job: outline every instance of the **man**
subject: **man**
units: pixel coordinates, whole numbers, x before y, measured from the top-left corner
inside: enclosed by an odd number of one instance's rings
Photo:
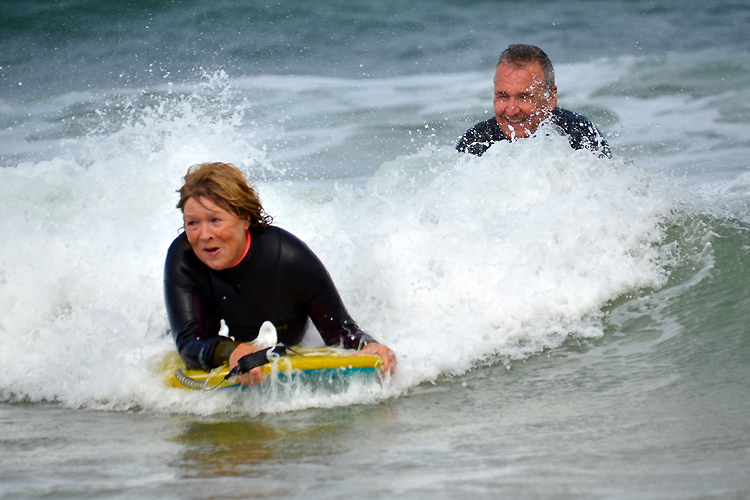
[[[567,137],[572,148],[577,149],[587,148],[598,153],[603,157],[611,157],[609,146],[594,125],[585,117],[557,107],[557,88],[555,84],[553,66],[547,55],[539,48],[532,45],[512,44],[500,56],[494,79],[494,109],[495,117],[477,124],[466,132],[461,138],[456,147],[458,151],[471,153],[480,156],[495,142],[503,140],[508,141],[528,137],[536,133],[540,125],[548,122],[554,124],[559,131]]]

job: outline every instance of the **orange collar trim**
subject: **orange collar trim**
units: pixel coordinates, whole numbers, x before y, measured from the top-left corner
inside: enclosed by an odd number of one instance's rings
[[[231,268],[236,267],[247,255],[249,251],[251,244],[251,235],[249,231],[247,232],[246,245],[244,251],[242,255],[237,262],[235,262],[232,266],[228,266]]]

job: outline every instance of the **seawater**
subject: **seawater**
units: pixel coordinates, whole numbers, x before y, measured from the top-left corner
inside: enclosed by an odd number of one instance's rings
[[[529,498],[740,498],[748,496],[748,302],[750,154],[748,6],[732,2],[670,3],[657,7],[642,2],[494,4],[480,3],[250,4],[184,2],[114,6],[94,2],[30,3],[5,8],[0,73],[0,206],[4,244],[0,248],[0,420],[3,424],[0,491],[4,497],[151,498],[261,497],[266,498],[439,497],[476,493]],[[337,387],[273,386],[244,393],[193,394],[162,386],[158,361],[172,349],[160,287],[165,251],[181,227],[175,192],[188,166],[205,161],[232,161],[253,180],[276,223],[304,239],[326,264],[351,314],[363,328],[398,352],[399,372],[390,380]],[[517,40],[538,43],[553,56],[562,107],[585,114],[603,130],[615,153],[612,161],[574,150],[550,131],[524,141],[494,145],[482,159],[459,154],[452,147],[465,128],[491,115],[491,71],[500,49]]]

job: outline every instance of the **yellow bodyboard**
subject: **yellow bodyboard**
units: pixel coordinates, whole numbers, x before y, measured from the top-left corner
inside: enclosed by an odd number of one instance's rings
[[[286,355],[261,367],[266,377],[281,374],[291,374],[327,370],[333,370],[345,373],[356,371],[370,371],[374,373],[382,368],[382,361],[379,356],[366,354],[354,356],[354,351],[330,347],[319,347],[315,348],[295,348]],[[228,365],[224,365],[209,372],[199,370],[187,369],[176,351],[164,357],[161,363],[161,371],[166,377],[168,385],[177,388],[198,390],[210,388],[221,388],[240,384],[223,380],[229,371]]]

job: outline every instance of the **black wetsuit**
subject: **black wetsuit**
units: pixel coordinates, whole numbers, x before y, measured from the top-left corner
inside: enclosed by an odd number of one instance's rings
[[[583,116],[561,108],[555,108],[550,118],[551,122],[558,127],[563,134],[567,136],[572,149],[588,149],[598,153],[603,157],[611,158],[611,152],[609,146],[597,129],[588,119]],[[456,146],[457,151],[470,153],[480,156],[495,142],[511,140],[502,131],[494,117],[476,124],[463,135]]]
[[[214,271],[200,261],[190,247],[184,233],[176,238],[169,248],[165,265],[164,288],[166,305],[172,334],[181,357],[188,367],[209,370],[225,362],[234,348],[240,343],[255,339],[263,322],[269,320],[276,326],[279,342],[290,346],[298,344],[304,337],[310,317],[327,345],[337,344],[348,349],[360,349],[363,343],[375,341],[360,329],[349,315],[328,273],[322,263],[304,243],[287,231],[271,226],[262,231],[251,230],[251,249],[237,266],[220,271]],[[222,318],[225,322],[234,341],[218,335]]]

